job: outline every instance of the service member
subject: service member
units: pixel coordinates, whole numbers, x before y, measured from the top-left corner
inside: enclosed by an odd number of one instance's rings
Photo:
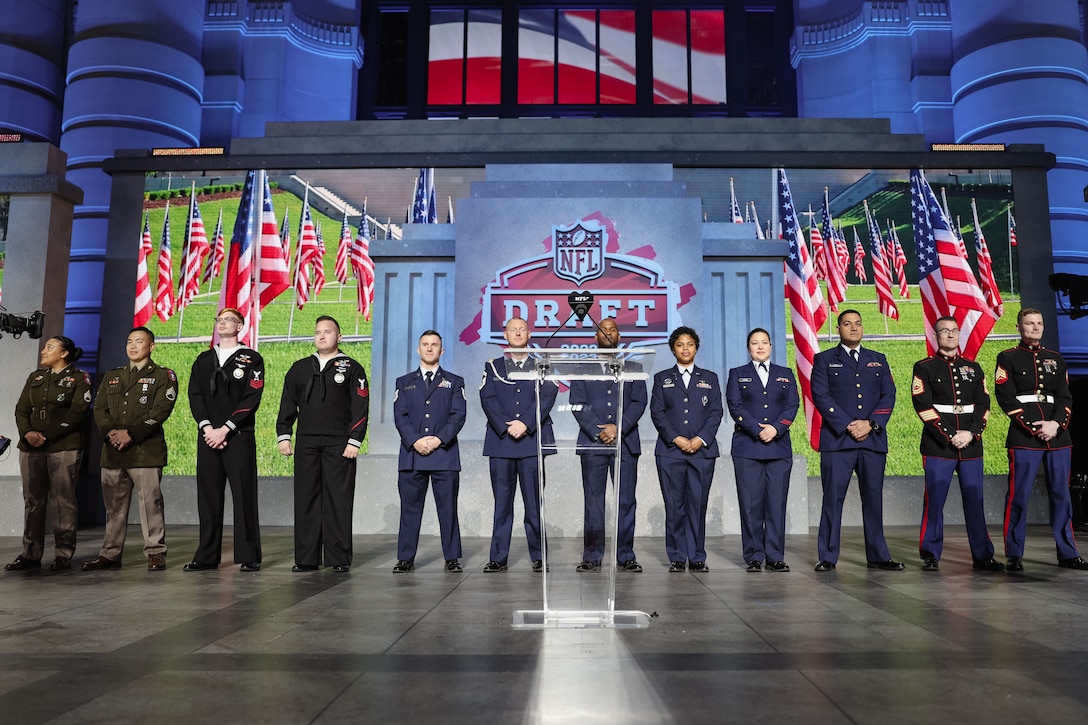
[[[126,348],[129,364],[106,372],[95,399],[94,420],[104,439],[101,457],[102,490],[107,519],[103,544],[99,555],[81,566],[85,570],[120,568],[127,530],[130,499],[134,487],[137,495],[148,571],[165,570],[166,547],[163,497],[161,491],[162,468],[167,464],[167,447],[162,425],[172,412],[178,395],[178,383],[174,371],[157,365],[150,357],[155,345],[153,333],[147,327],[136,327],[129,332]]]
[[[619,416],[621,383],[613,380],[576,380],[571,383],[569,402],[579,426],[576,451],[580,459],[584,497],[584,544],[582,561],[575,567],[578,572],[590,572],[600,568],[605,548],[605,494],[609,477],[615,482],[615,450],[618,438],[620,447],[620,466],[618,500],[618,524],[616,536],[616,558],[620,570],[637,573],[644,569],[637,561],[633,547],[636,509],[637,466],[641,451],[638,423],[647,406],[647,387],[644,380],[625,381],[622,385],[622,420]],[[620,348],[621,334],[614,318],[604,318],[596,330],[596,342],[603,349]],[[627,363],[626,370],[641,369],[636,362]]]
[[[896,391],[887,359],[883,354],[861,346],[863,335],[862,317],[856,310],[843,310],[838,317],[839,345],[815,355],[811,375],[811,390],[814,405],[823,417],[819,438],[823,495],[821,520],[818,533],[818,562],[814,570],[821,572],[834,570],[839,557],[842,509],[852,474],[857,473],[861,498],[867,567],[885,570],[904,570],[904,564],[891,559],[883,531],[882,494],[888,446],[886,426],[893,409]]]
[[[286,375],[277,422],[278,448],[285,457],[294,455],[295,559],[294,572],[315,571],[323,563],[338,573],[349,572],[352,561],[352,524],[357,456],[366,434],[369,408],[369,389],[366,373],[359,363],[339,350],[340,326],[334,318],[322,315],[316,319],[314,338],[316,353],[294,363]],[[296,445],[292,447],[291,434],[297,420]]]
[[[716,458],[720,456],[716,434],[724,415],[721,387],[716,373],[693,364],[701,340],[694,329],[681,325],[670,334],[669,347],[676,360],[676,365],[655,374],[650,403],[651,419],[659,434],[655,448],[656,465],[665,507],[665,543],[671,572],[682,572],[687,568],[694,572],[708,573],[705,546],[706,517]]]
[[[4,568],[8,571],[39,570],[44,553],[47,506],[51,501],[55,512],[54,534],[55,557],[49,568],[53,572],[69,570],[76,546],[77,518],[76,486],[84,444],[84,422],[91,404],[91,382],[89,374],[74,367],[84,352],[68,337],[56,336],[48,339],[40,354],[41,367],[28,377],[15,409],[16,423],[20,438],[18,444],[25,507],[22,553]]]
[[[233,503],[234,562],[240,564],[241,571],[260,571],[262,558],[259,527],[257,462],[254,423],[264,390],[265,371],[263,358],[257,351],[239,343],[239,335],[245,324],[241,312],[234,308],[225,308],[218,313],[215,322],[219,343],[198,355],[193,365],[188,388],[190,407],[198,428],[196,465],[199,544],[192,561],[184,566],[185,571],[217,569],[221,558],[225,489],[229,479]]]
[[[765,562],[767,571],[786,572],[790,570],[784,559],[787,497],[793,462],[790,429],[799,407],[797,386],[791,369],[771,362],[772,346],[768,331],[756,327],[748,334],[747,347],[752,361],[729,371],[726,392],[727,407],[735,425],[731,449],[740,509],[743,556],[748,572],[759,572]]]
[[[518,350],[507,357],[498,357],[485,363],[480,389],[480,402],[487,421],[483,452],[489,459],[490,476],[495,503],[490,559],[482,571],[489,573],[507,571],[512,529],[515,490],[520,486],[524,510],[524,525],[533,572],[543,572],[543,540],[541,528],[538,458],[538,439],[543,446],[555,446],[550,412],[559,390],[551,381],[540,385],[540,430],[537,429],[536,385],[532,379],[515,379],[511,374],[533,371],[533,364],[525,350],[531,335],[527,321],[517,316],[507,321],[503,335],[510,348]]]
[[[1088,562],[1081,558],[1073,535],[1070,490],[1071,464],[1071,440],[1068,428],[1071,412],[1072,398],[1068,382],[1066,363],[1060,354],[1041,345],[1044,326],[1042,312],[1033,308],[1022,308],[1018,315],[1017,328],[1022,338],[1018,346],[998,353],[995,377],[995,390],[997,401],[1010,420],[1006,443],[1009,459],[1009,484],[1006,497],[1004,527],[1007,568],[1011,571],[1022,571],[1027,521],[1027,504],[1038,468],[1043,465],[1049,498],[1050,522],[1056,544],[1058,565],[1065,568],[1088,570]]]
[[[440,358],[443,352],[442,337],[434,330],[427,330],[420,336],[417,350],[421,363],[416,370],[397,379],[393,407],[394,419],[401,441],[398,463],[398,489],[401,506],[398,540],[398,560],[393,569],[394,574],[413,572],[428,484],[431,488],[439,522],[445,571],[455,573],[463,571],[460,559],[462,552],[457,508],[460,465],[458,435],[466,420],[467,403],[463,379],[441,367]]]
[[[994,559],[994,547],[987,531],[983,501],[983,435],[989,417],[990,399],[981,365],[959,355],[960,330],[954,317],[947,316],[937,319],[934,329],[938,352],[914,364],[911,393],[913,406],[923,424],[920,447],[925,475],[925,491],[919,543],[919,551],[924,571],[937,571],[943,548],[943,511],[953,474],[958,473],[963,509],[974,569],[989,571],[1004,571],[1004,565]]]

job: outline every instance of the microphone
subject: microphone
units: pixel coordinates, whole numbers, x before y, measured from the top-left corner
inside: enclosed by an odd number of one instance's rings
[[[594,300],[593,294],[587,291],[581,292],[575,291],[568,294],[568,303],[574,315],[581,321],[584,319],[589,312]]]

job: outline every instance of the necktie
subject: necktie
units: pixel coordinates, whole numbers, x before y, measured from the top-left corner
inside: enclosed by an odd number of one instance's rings
[[[767,373],[768,371],[766,364],[766,363],[761,362],[760,364],[759,362],[759,369],[761,373]]]
[[[431,371],[427,371],[424,376],[428,390],[429,389],[433,380],[434,373]]]
[[[689,386],[691,371],[690,369],[685,369],[682,373],[682,379],[685,389]]]
[[[855,350],[851,350],[851,355],[855,363],[859,363],[859,354],[857,349],[853,349]]]

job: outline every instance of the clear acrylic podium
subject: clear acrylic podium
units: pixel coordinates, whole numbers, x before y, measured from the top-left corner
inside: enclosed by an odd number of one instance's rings
[[[569,389],[572,383],[614,386],[608,404],[616,407],[614,420],[621,422],[623,415],[624,387],[630,384],[646,385],[653,368],[654,350],[638,348],[612,349],[595,348],[571,349],[510,349],[505,355],[528,353],[533,364],[524,371],[510,374],[511,379],[535,380],[538,401],[541,385],[554,382],[561,389],[550,414],[557,434],[554,445],[545,444],[537,435],[544,566],[542,577],[542,608],[538,610],[515,610],[513,617],[513,628],[648,628],[650,616],[645,612],[616,609],[616,539],[619,510],[619,477],[621,466],[622,426],[617,425],[617,436],[613,445],[596,442],[578,445],[577,427],[561,423],[562,417],[573,418],[575,412],[570,404]],[[548,566],[547,526],[548,518],[548,464],[544,460],[564,456],[575,457],[592,449],[612,456],[613,473],[604,489],[605,530],[601,569],[590,572],[576,572],[574,564],[552,568]],[[582,491],[579,461],[571,460],[572,469],[578,472],[578,490]],[[582,532],[583,522],[579,512],[576,529]],[[537,430],[540,430],[540,411],[537,405]]]

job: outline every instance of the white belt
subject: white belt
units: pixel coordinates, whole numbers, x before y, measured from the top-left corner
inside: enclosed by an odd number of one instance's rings
[[[1032,394],[1016,395],[1016,401],[1023,403],[1040,403],[1044,402],[1052,404],[1054,403],[1054,396],[1043,393],[1038,393],[1036,394]]]
[[[954,414],[973,413],[975,408],[975,404],[959,404],[955,405],[943,404],[933,404],[933,409],[941,413]]]

